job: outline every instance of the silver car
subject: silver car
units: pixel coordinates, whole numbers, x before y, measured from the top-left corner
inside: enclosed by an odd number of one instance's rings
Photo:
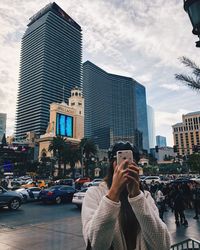
[[[14,191],[9,191],[5,189],[2,187],[0,187],[0,207],[9,207],[9,209],[13,210],[17,210],[21,205],[23,198],[23,196],[21,194]]]
[[[38,200],[39,198],[39,194],[41,190],[41,188],[37,187],[32,187],[28,188],[21,188],[16,190],[16,192],[21,194],[23,196],[23,200],[24,202]]]

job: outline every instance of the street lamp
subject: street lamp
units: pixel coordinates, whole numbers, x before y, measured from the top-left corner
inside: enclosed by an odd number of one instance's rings
[[[193,26],[193,30],[192,31],[194,35],[198,35],[198,36],[200,40],[200,0],[184,0],[184,9],[188,14],[190,19]],[[196,47],[200,47],[200,41],[197,41],[196,43]]]

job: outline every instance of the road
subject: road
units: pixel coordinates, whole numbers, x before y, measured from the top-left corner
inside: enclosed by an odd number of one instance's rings
[[[48,250],[84,250],[85,246],[82,235],[80,211],[73,204],[49,205],[45,205],[39,202],[35,202],[31,203],[23,204],[21,208],[17,211],[12,212],[7,209],[0,209],[0,250],[33,250],[37,249]],[[194,212],[188,209],[185,213],[189,223],[188,227],[181,226],[177,228],[174,222],[174,215],[170,210],[164,214],[165,221],[172,236],[173,244],[189,238],[193,238],[199,240],[200,230],[200,220],[193,220]]]
[[[53,250],[60,250],[64,249],[75,250],[84,250],[85,248],[84,242],[82,237],[80,211],[73,204],[49,205],[45,205],[39,202],[23,204],[21,208],[17,211],[10,211],[7,209],[1,209],[0,214],[0,250],[22,250],[26,249],[32,250],[36,249]]]

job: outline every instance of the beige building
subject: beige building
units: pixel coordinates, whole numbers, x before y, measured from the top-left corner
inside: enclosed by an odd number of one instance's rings
[[[55,136],[61,136],[65,138],[69,141],[75,144],[78,144],[84,136],[84,99],[82,95],[82,90],[76,88],[71,91],[71,96],[68,100],[68,104],[64,102],[60,103],[54,103],[50,104],[50,118],[48,127],[45,134],[40,136],[40,139],[38,140],[39,146],[39,160],[44,152],[47,157],[51,157],[52,153],[48,151],[49,146]]]
[[[188,155],[193,153],[193,146],[196,145],[200,145],[200,140],[199,142],[200,134],[200,110],[196,112],[189,113],[187,114],[182,116],[182,122],[176,124],[172,126],[173,130],[174,145],[176,146],[180,155]]]

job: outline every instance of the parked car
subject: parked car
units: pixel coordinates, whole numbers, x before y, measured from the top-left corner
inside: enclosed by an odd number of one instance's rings
[[[81,190],[73,195],[72,203],[74,204],[79,208],[83,207],[82,206],[83,200],[85,196],[86,192],[88,189],[89,188],[85,188]]]
[[[200,176],[199,176],[195,178],[192,178],[189,180],[193,181],[198,182],[196,183],[200,184]]]
[[[37,187],[33,187],[29,188],[26,188],[28,189],[22,188],[16,190],[14,190],[18,193],[22,194],[23,198],[24,203],[25,202],[30,201],[37,200],[39,199],[39,195],[41,190],[41,188]]]
[[[153,180],[155,183],[161,183],[161,180],[159,176],[148,176],[142,180],[146,182],[146,184],[151,184]]]
[[[48,187],[48,182],[44,180],[37,180],[36,182],[36,186],[40,188],[44,188]]]
[[[14,191],[9,191],[5,189],[2,187],[0,187],[0,207],[7,207],[7,206],[12,210],[16,210],[20,207],[22,203],[23,197],[22,195]]]
[[[161,183],[167,184],[170,183],[171,179],[168,177],[164,176],[160,176]]]
[[[71,178],[67,178],[69,179],[64,179],[56,180],[55,183],[57,185],[66,185],[71,186],[75,188],[75,183],[73,179]]]
[[[97,186],[104,180],[100,178],[98,179],[93,179],[93,181],[89,182],[85,182],[83,185],[84,187]]]
[[[37,186],[35,181],[31,180],[29,181],[25,184],[21,185],[22,188],[26,188],[35,187]]]
[[[91,179],[88,177],[82,177],[80,178],[79,178],[75,180],[75,184],[82,184],[86,182],[91,182]]]
[[[45,203],[52,202],[56,202],[54,203],[59,204],[62,202],[67,201],[71,202],[74,194],[76,190],[73,187],[65,185],[55,185],[57,186],[53,186],[47,189],[41,190],[40,194],[39,195],[39,199],[40,199]]]

